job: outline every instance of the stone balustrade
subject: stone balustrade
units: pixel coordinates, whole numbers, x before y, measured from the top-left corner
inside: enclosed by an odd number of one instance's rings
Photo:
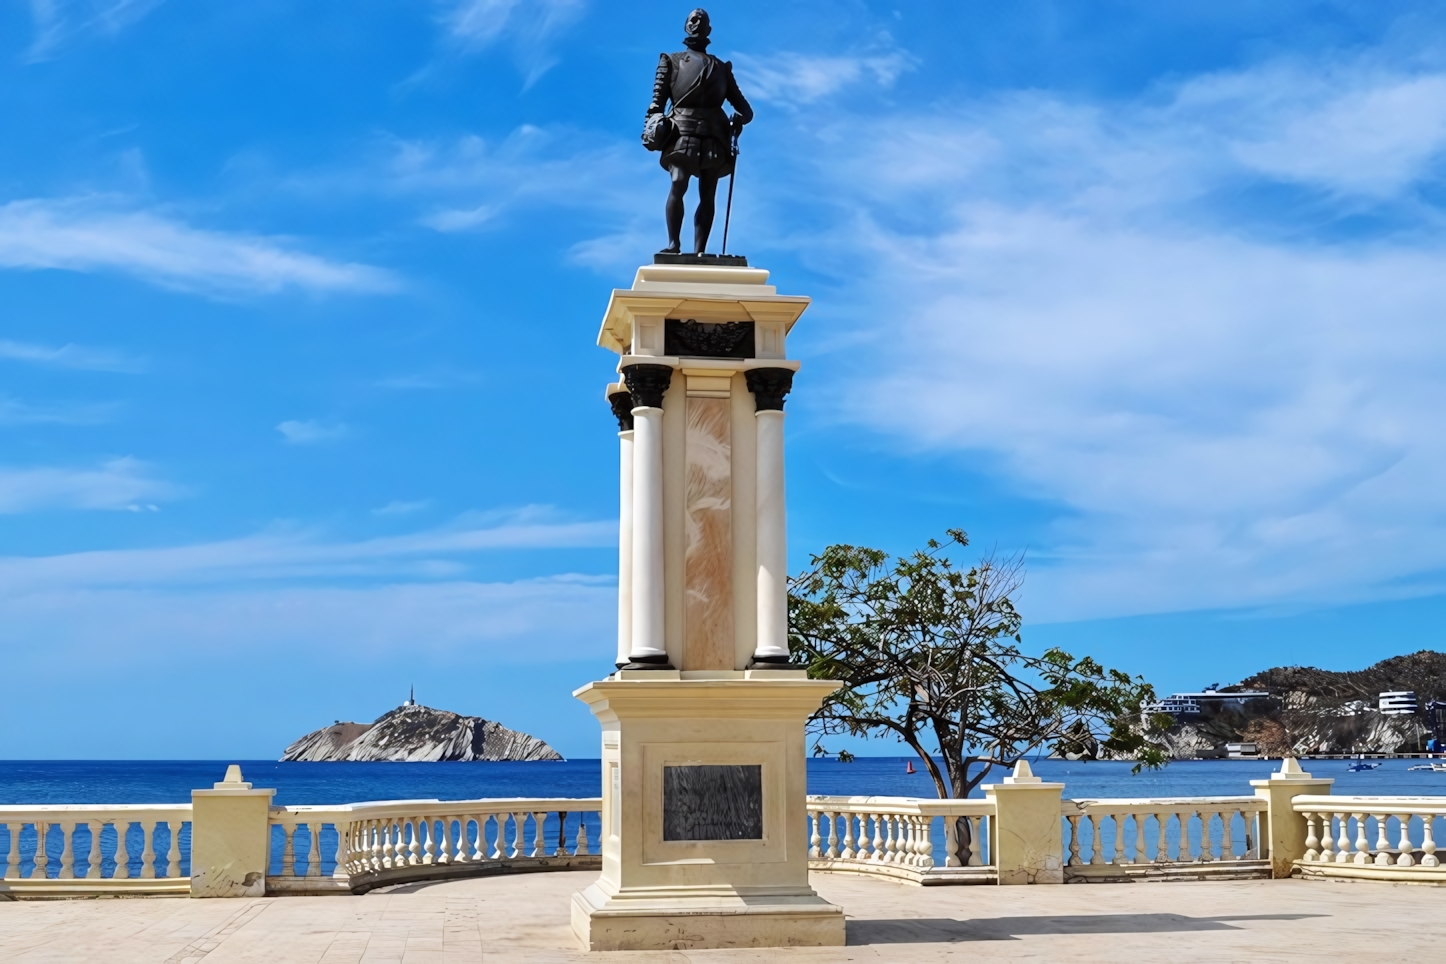
[[[272,846],[266,884],[267,893],[363,892],[374,887],[409,881],[493,873],[600,868],[599,818],[601,799],[539,799],[517,798],[461,801],[424,800],[358,804],[339,807],[275,807],[271,809]]]
[[[994,803],[983,800],[946,800],[872,796],[809,796],[807,806],[810,829],[809,865],[811,869],[877,875],[925,885],[951,883],[988,883],[996,879],[987,844]]]
[[[1061,801],[1067,844],[1066,880],[1118,877],[1215,877],[1270,876],[1270,864],[1261,854],[1262,829],[1260,823],[1269,809],[1266,800],[1253,796],[1142,799],[1090,799]]]
[[[1446,818],[1446,797],[1299,795],[1292,800],[1294,810],[1306,818],[1303,857],[1294,863],[1301,876],[1446,883],[1446,868],[1437,856],[1435,819]]]
[[[4,827],[7,847],[0,893],[21,897],[76,897],[127,894],[132,895],[184,894],[189,892],[190,804],[173,805],[93,805],[0,806],[0,826]]]

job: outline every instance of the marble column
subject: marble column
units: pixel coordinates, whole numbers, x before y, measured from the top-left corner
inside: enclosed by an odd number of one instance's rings
[[[789,664],[787,601],[787,555],[784,450],[784,398],[791,388],[793,372],[786,368],[749,369],[744,376],[755,398],[757,429],[756,487],[757,641],[752,666],[763,668]]]
[[[619,550],[618,589],[618,632],[616,665],[619,669],[630,661],[632,637],[632,570],[633,564],[632,541],[633,491],[633,436],[632,395],[626,391],[610,391],[608,399],[619,426],[620,457]]]
[[[671,669],[665,645],[663,470],[663,398],[671,381],[673,369],[666,365],[640,364],[625,367],[622,372],[633,402],[633,466],[631,642],[627,669]]]

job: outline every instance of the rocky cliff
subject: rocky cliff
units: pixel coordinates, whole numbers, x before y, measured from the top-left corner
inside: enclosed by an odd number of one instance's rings
[[[287,747],[280,761],[382,761],[405,762],[466,761],[554,761],[564,759],[545,742],[492,721],[409,703],[390,711],[370,724],[338,723],[303,736]]]

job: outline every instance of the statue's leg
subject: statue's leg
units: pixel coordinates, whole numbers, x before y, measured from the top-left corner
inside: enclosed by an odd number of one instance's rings
[[[680,237],[684,213],[684,199],[691,176],[676,165],[670,168],[672,181],[665,208],[665,213],[669,242],[663,253],[679,253],[681,249]]]
[[[700,174],[698,178],[698,203],[695,213],[695,253],[700,254],[705,253],[715,214],[715,198],[718,181],[716,176]]]

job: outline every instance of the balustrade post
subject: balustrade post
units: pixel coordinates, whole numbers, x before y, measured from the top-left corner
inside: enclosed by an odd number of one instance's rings
[[[154,848],[154,830],[156,821],[143,821],[139,824],[141,829],[143,845],[141,857],[141,878],[146,879],[154,879],[156,875],[154,864],[155,853]]]
[[[1154,814],[1157,827],[1157,837],[1155,863],[1169,863],[1167,832],[1169,813],[1158,812]]]
[[[1091,825],[1091,856],[1088,862],[1091,865],[1102,865],[1106,863],[1103,853],[1101,826],[1101,820],[1098,814],[1092,812],[1087,815]]]
[[[1077,867],[1083,863],[1079,838],[1079,827],[1081,816],[1077,814],[1070,814],[1065,817],[1070,827],[1070,834],[1069,855],[1067,866]]]
[[[1307,862],[1316,862],[1320,860],[1320,839],[1318,835],[1318,815],[1313,812],[1305,814],[1307,821],[1307,834],[1305,842],[1305,852],[1302,859]]]
[[[1433,823],[1435,818],[1433,814],[1427,813],[1422,815],[1423,831],[1423,857],[1420,866],[1427,867],[1439,866],[1439,859],[1435,856],[1437,847],[1433,835]]]
[[[280,824],[283,838],[283,849],[281,865],[281,876],[290,878],[295,876],[295,861],[294,836],[297,827],[296,823],[284,822]]]
[[[579,826],[577,834],[574,855],[579,856],[589,856],[588,841],[586,833],[585,813],[579,813]]]
[[[31,879],[48,879],[48,874],[47,870],[48,866],[47,839],[49,826],[47,819],[37,819],[34,823],[37,839],[36,848],[31,875]]]
[[[243,782],[240,767],[231,764],[224,779],[209,790],[192,791],[191,897],[258,897],[264,895],[271,850],[270,809],[274,789],[253,789],[250,783]],[[123,841],[125,830],[122,819],[116,821],[118,841]]]
[[[1132,816],[1135,832],[1135,844],[1133,853],[1132,864],[1144,864],[1149,862],[1146,843],[1145,826],[1147,814],[1142,812],[1136,812]]]
[[[845,833],[843,843],[843,848],[840,852],[840,858],[847,860],[855,859],[858,853],[854,831],[854,814],[848,811],[844,816],[844,825]]]
[[[560,811],[558,815],[557,847],[554,856],[559,857],[569,857],[566,847],[565,825],[568,814],[566,811]],[[578,817],[581,819],[581,812]]]
[[[74,858],[73,845],[74,833],[76,824],[72,822],[62,822],[59,827],[63,837],[63,845],[58,874],[58,879],[74,879],[73,864]]]
[[[968,817],[971,834],[969,845],[970,855],[968,861],[968,866],[984,866],[984,849],[986,845],[988,836],[984,831],[983,823],[985,818],[981,816]],[[994,863],[991,855],[990,863]]]
[[[935,865],[933,853],[932,832],[933,817],[925,815],[914,818],[917,834],[916,852],[917,856],[916,866],[924,870],[931,868]]]
[[[181,871],[180,837],[183,820],[177,819],[166,822],[169,836],[167,853],[166,857],[167,863],[166,878],[176,878],[182,876]]]
[[[1388,834],[1387,821],[1390,815],[1384,814],[1373,814],[1377,825],[1377,836],[1376,851],[1373,863],[1378,866],[1392,865],[1393,861],[1389,851],[1391,846]]]
[[[1201,821],[1201,838],[1199,862],[1212,862],[1214,858],[1211,830],[1211,825],[1214,816],[1214,812],[1201,810],[1198,814]]]
[[[945,867],[957,867],[962,866],[963,862],[958,855],[960,844],[958,829],[958,821],[966,818],[946,814],[943,818],[945,837]]]
[[[1321,850],[1320,860],[1327,863],[1334,862],[1335,847],[1334,840],[1334,823],[1335,815],[1333,811],[1326,811],[1321,813],[1322,821]],[[1271,862],[1274,868],[1274,857]]]
[[[307,860],[307,877],[321,877],[321,860],[320,833],[322,824],[318,822],[311,822],[307,824],[310,837],[310,843]]]
[[[1289,757],[1283,761],[1279,772],[1271,774],[1270,779],[1250,782],[1257,796],[1267,800],[1265,823],[1259,838],[1260,857],[1270,856],[1272,878],[1289,878],[1295,861],[1303,858],[1305,853],[1306,827],[1304,814],[1295,812],[1293,801],[1296,796],[1329,794],[1334,780],[1315,778],[1303,771],[1295,758]]]
[[[1064,883],[1061,807],[1062,783],[1045,783],[1032,774],[1027,761],[1020,760],[1012,774],[1000,783],[985,786],[986,797],[994,803],[993,846],[992,855],[999,885]]]
[[[100,844],[100,838],[104,825],[104,821],[87,822],[86,826],[89,833],[89,845],[86,857],[87,866],[85,875],[85,879],[98,879],[102,877],[101,863],[102,859]]]
[[[9,841],[6,866],[4,879],[11,880],[19,878],[20,855],[20,834],[24,823],[6,823]]]
[[[114,865],[112,879],[129,879],[129,855],[126,841],[130,824],[122,817],[114,822],[117,843],[114,858]]]
[[[1221,861],[1232,861],[1236,859],[1232,831],[1233,820],[1237,815],[1238,811],[1222,811],[1220,815],[1222,823]]]

